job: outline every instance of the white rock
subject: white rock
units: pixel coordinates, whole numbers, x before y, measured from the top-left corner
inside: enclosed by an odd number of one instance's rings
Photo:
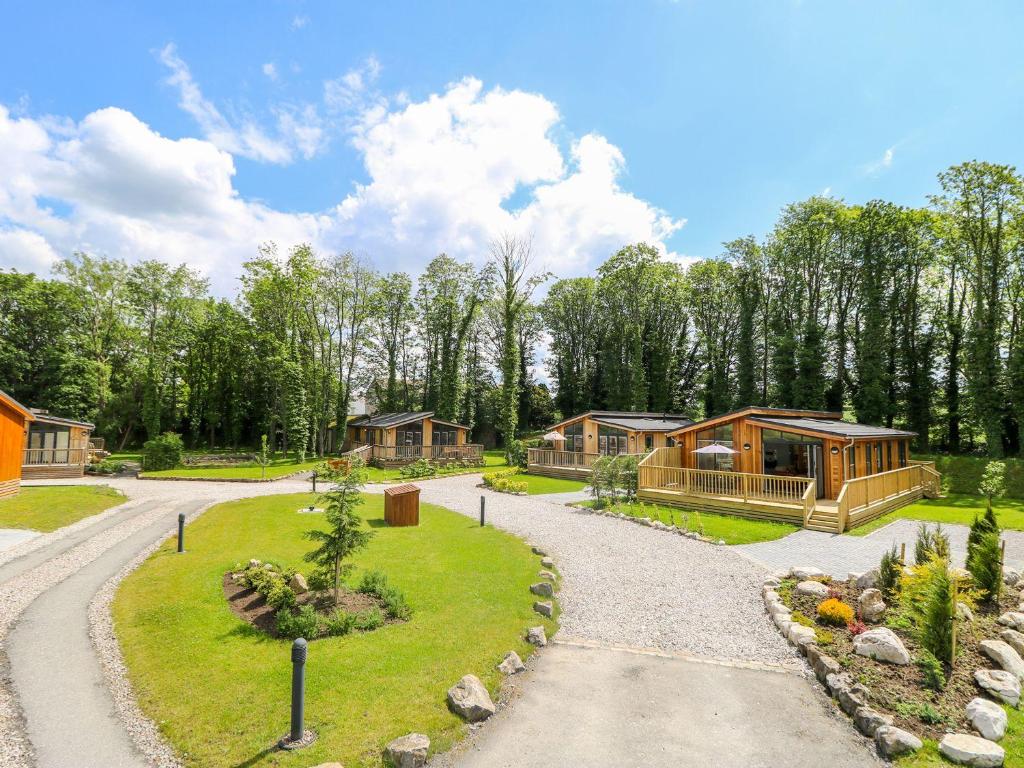
[[[983,640],[979,645],[979,650],[985,655],[991,659],[1002,669],[1016,676],[1019,681],[1024,681],[1024,659],[1008,644],[1000,640]]]
[[[791,644],[798,646],[804,645],[808,643],[814,643],[816,637],[814,629],[794,622],[791,625],[787,634],[787,638]]]
[[[939,751],[943,756],[957,764],[966,765],[975,768],[997,768],[1003,765],[1005,754],[1004,748],[993,742],[973,735],[955,733],[944,735],[939,744]]]
[[[542,647],[546,646],[547,642],[545,631],[543,626],[529,628],[527,635],[527,641],[532,644],[538,647]]]
[[[429,737],[423,734],[411,733],[395,739],[389,743],[385,749],[386,759],[396,768],[421,768],[425,766],[430,743]]]
[[[1012,587],[1017,585],[1021,579],[1021,572],[1018,570],[1009,566],[1003,566],[1003,580],[1005,585]]]
[[[548,557],[541,558],[541,566],[546,569],[550,569],[554,566],[554,562],[552,558]]]
[[[969,702],[966,708],[966,714],[973,727],[985,738],[995,742],[1001,740],[1005,734],[1007,723],[1007,714],[1002,707],[988,699],[977,697]]]
[[[868,571],[858,577],[855,583],[856,588],[867,589],[877,587],[879,576],[879,572],[877,568]]]
[[[829,591],[829,586],[817,581],[806,580],[798,583],[795,588],[795,592],[799,595],[810,596],[821,598],[827,598]]]
[[[300,595],[308,592],[308,585],[304,576],[300,573],[295,573],[289,581],[289,586],[295,594]]]
[[[892,725],[881,725],[875,732],[875,741],[879,751],[883,757],[892,758],[911,753],[921,749],[923,743],[916,735]]]
[[[789,576],[800,581],[823,577],[827,575],[819,569],[811,567],[794,567],[789,571]]]
[[[521,659],[515,651],[509,651],[505,656],[501,663],[497,665],[498,670],[507,675],[514,675],[527,669]]]
[[[967,604],[958,601],[956,605],[956,615],[958,619],[970,622],[974,622],[974,617],[973,613]]]
[[[495,707],[486,689],[478,678],[473,675],[465,675],[462,679],[448,690],[447,700],[450,708],[457,714],[469,722],[478,722],[486,719],[495,713]]]
[[[1024,631],[1024,612],[1007,612],[998,617],[997,621],[998,623],[1015,629]]]
[[[1013,675],[1003,670],[989,670],[981,669],[975,671],[974,677],[977,684],[992,695],[1010,705],[1016,707],[1020,701],[1021,693],[1021,682]]]
[[[875,588],[867,588],[861,594],[858,599],[858,610],[860,615],[865,621],[874,622],[878,621],[884,614],[887,607],[879,590]]]
[[[897,635],[891,630],[885,627],[879,627],[862,633],[854,637],[853,644],[855,653],[866,657],[899,665],[908,665],[911,661],[910,654]]]
[[[883,726],[892,726],[893,722],[893,717],[880,713],[868,706],[861,706],[855,710],[853,717],[857,728],[865,735],[871,737],[876,733],[877,729]]]
[[[1000,639],[1009,645],[1020,655],[1024,658],[1024,634],[1012,629],[1005,629],[1000,634]]]

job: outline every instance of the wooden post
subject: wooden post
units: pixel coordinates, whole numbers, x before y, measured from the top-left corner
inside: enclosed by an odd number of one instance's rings
[[[957,635],[957,615],[958,593],[958,582],[955,575],[950,575],[952,583],[952,607],[951,620],[952,626],[951,649],[951,656],[949,660],[951,668],[954,664],[956,655]]]
[[[905,542],[901,543],[900,550],[900,562],[902,568],[906,566],[905,554],[906,550],[906,546]]]
[[[1001,596],[1003,581],[1003,571],[1005,559],[1005,549],[1006,541],[1001,538],[1000,547],[999,570],[997,583],[996,602],[997,606]]]

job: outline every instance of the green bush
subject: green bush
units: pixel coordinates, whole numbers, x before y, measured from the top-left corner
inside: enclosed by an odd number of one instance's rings
[[[105,459],[101,461],[89,465],[85,468],[88,473],[102,475],[111,475],[119,473],[124,469],[125,464],[121,461],[109,459]]]
[[[891,549],[883,554],[879,568],[879,588],[886,600],[889,600],[899,592],[901,575],[901,564],[894,544]]]
[[[984,495],[981,490],[982,478],[990,460],[985,457],[936,455],[937,456],[923,456],[919,458],[935,461],[936,468],[943,476],[944,485],[949,492],[961,494]],[[1005,495],[1010,498],[1024,499],[1024,459],[1005,459]]]
[[[364,572],[357,589],[360,593],[377,595],[383,590],[388,589],[387,579],[384,573],[378,570],[371,570]]]
[[[332,636],[343,636],[349,634],[354,630],[356,623],[356,616],[341,609],[339,609],[324,619],[324,630],[327,635]]]
[[[276,615],[276,627],[278,635],[292,639],[302,637],[308,639],[315,639],[319,634],[320,620],[313,606],[308,604],[303,606],[296,612],[289,610],[281,610]]]
[[[934,556],[944,560],[949,558],[950,546],[948,537],[944,533],[940,524],[932,529],[922,522],[919,526],[915,546],[915,565],[926,565]]]
[[[381,571],[365,571],[358,587],[359,592],[373,595],[379,598],[384,605],[384,609],[388,616],[397,620],[408,620],[412,614],[412,610],[399,590],[389,585],[386,577]]]
[[[512,440],[508,446],[506,452],[506,456],[509,466],[525,469],[528,463],[528,456],[526,444],[521,440]]]
[[[296,603],[296,597],[294,593],[284,581],[282,580],[272,585],[266,596],[266,602],[273,610],[278,611],[294,607]]]
[[[919,641],[922,647],[938,659],[953,663],[953,620],[955,608],[953,602],[953,584],[948,567],[948,561],[937,557],[926,567],[928,571],[919,629]]]
[[[411,479],[429,477],[437,474],[438,470],[436,466],[426,459],[421,458],[401,468],[399,472],[400,476],[407,479]]]
[[[362,631],[370,631],[378,628],[384,625],[385,621],[384,615],[379,608],[373,607],[356,615],[354,625],[355,629]]]
[[[520,476],[520,470],[516,469],[509,469],[486,474],[482,477],[485,486],[499,492],[510,493],[526,493],[528,490],[528,484],[524,481],[513,479]]]
[[[180,465],[184,448],[181,436],[172,432],[168,432],[145,442],[142,452],[142,465],[144,470],[151,471],[157,471],[175,468]]]
[[[978,543],[974,546],[967,559],[967,568],[972,575],[975,584],[982,594],[984,599],[992,603],[997,601],[1002,582],[1000,533],[990,531],[982,534]]]
[[[923,650],[915,661],[916,665],[921,670],[925,680],[925,685],[929,688],[937,692],[942,691],[945,687],[947,681],[942,663],[936,658],[934,654],[927,650]]]

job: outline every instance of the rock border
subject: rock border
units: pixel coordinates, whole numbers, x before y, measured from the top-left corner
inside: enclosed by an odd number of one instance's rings
[[[664,532],[677,534],[689,539],[717,546],[726,546],[725,540],[715,538],[703,536],[695,532],[686,530],[673,525],[669,525],[647,517],[637,517],[614,511],[581,506],[575,502],[567,502],[566,506],[585,514],[591,514],[606,517],[615,518]]]

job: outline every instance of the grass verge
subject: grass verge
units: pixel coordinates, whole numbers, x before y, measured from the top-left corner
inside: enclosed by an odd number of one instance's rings
[[[290,494],[219,504],[188,526],[188,553],[175,555],[173,541],[166,544],[123,582],[113,605],[115,627],[139,702],[190,766],[307,766],[335,760],[347,766],[380,766],[380,751],[389,740],[414,730],[431,736],[433,750],[446,750],[467,728],[445,705],[445,691],[467,673],[477,674],[493,694],[501,680],[495,666],[509,649],[525,656],[533,650],[523,639],[526,627],[544,624],[550,634],[556,624],[533,613],[529,585],[535,582],[540,560],[517,538],[445,509],[422,504],[419,527],[389,528],[383,522],[382,497],[368,494],[360,512],[377,535],[355,559],[354,582],[364,569],[379,568],[405,596],[414,612],[410,622],[383,627],[373,632],[318,640],[310,645],[307,670],[306,724],[318,733],[317,742],[295,754],[270,749],[288,728],[289,642],[269,638],[234,616],[224,600],[221,581],[224,571],[252,557],[309,571],[301,556],[312,548],[303,531],[324,525],[323,516],[296,513],[315,498],[309,494]]]
[[[49,532],[66,526],[126,501],[125,497],[118,491],[105,485],[76,485],[56,486],[23,486],[17,495],[0,500],[0,528],[18,528]]]
[[[985,499],[977,496],[951,494],[947,497],[938,499],[926,499],[886,514],[864,525],[847,532],[850,536],[863,536],[901,518],[948,524],[970,525],[976,514],[982,514],[985,509]],[[994,501],[993,505],[1001,528],[1024,531],[1024,502],[1006,499]]]
[[[1012,766],[1024,765],[1024,711],[1003,705],[1003,709],[1007,712],[1008,718],[1006,735],[999,743],[1006,752],[1004,764],[1008,768]],[[950,768],[954,764],[942,757],[938,750],[938,742],[928,739],[923,749],[913,755],[897,760],[894,764],[899,768]]]
[[[527,495],[537,495],[578,491],[588,488],[588,483],[581,481],[537,475],[520,472],[510,478],[515,481],[527,483]]]
[[[734,516],[680,509],[673,507],[638,502],[615,504],[611,510],[635,517],[646,517],[689,530],[695,531],[716,540],[721,540],[730,545],[753,543],[778,539],[797,531],[800,527],[787,523],[749,519]],[[579,505],[591,508],[595,506],[595,501],[587,501]]]
[[[211,466],[177,467],[172,469],[146,472],[142,473],[144,477],[214,479],[276,479],[299,472],[312,470],[323,464],[324,460],[318,458],[310,459],[301,463],[290,457],[273,459],[266,469],[265,476],[261,466],[253,462],[248,462],[230,466]]]
[[[502,450],[485,450],[484,455],[484,466],[472,468],[459,467],[449,469],[439,466],[437,474],[429,477],[441,477],[477,473],[509,466]],[[366,468],[368,482],[386,482],[403,480],[401,473],[401,468],[381,468],[372,466]],[[410,482],[431,478],[409,478]]]

